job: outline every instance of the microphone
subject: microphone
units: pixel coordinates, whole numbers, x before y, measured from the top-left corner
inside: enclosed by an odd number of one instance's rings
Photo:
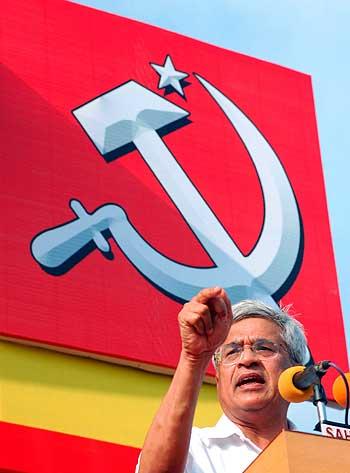
[[[333,384],[332,389],[333,396],[335,400],[340,406],[345,408],[347,404],[347,389],[346,387],[344,378],[340,375],[335,380]],[[350,385],[350,373],[344,373],[344,377],[345,377],[349,387]]]
[[[314,393],[313,386],[320,383],[320,379],[326,372],[330,365],[328,361],[320,361],[322,362],[307,367],[303,366],[292,366],[281,373],[278,383],[279,394],[287,401],[297,403],[309,400]]]

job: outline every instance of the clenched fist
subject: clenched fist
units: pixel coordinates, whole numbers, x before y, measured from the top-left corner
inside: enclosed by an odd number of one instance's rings
[[[225,291],[219,287],[203,289],[187,303],[183,307],[178,317],[182,342],[183,351],[186,356],[193,360],[208,359],[212,356],[217,348],[223,343],[226,338],[230,328],[232,320],[232,316],[231,303]]]

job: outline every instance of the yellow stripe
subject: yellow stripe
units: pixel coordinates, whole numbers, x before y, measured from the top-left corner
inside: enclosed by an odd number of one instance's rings
[[[132,368],[118,366],[103,362],[26,346],[8,342],[0,342],[0,420],[35,427],[138,447],[141,447],[148,427],[170,382],[170,376],[149,373]],[[220,409],[216,400],[215,386],[203,385],[195,420],[197,426],[213,425],[220,415]]]

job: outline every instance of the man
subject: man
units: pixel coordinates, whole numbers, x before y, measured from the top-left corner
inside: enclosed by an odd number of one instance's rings
[[[185,305],[178,315],[182,346],[179,362],[170,387],[153,422],[147,435],[139,462],[139,473],[227,473],[243,472],[254,459],[273,439],[280,431],[289,427],[287,417],[288,403],[281,398],[277,387],[279,376],[287,367],[304,362],[307,351],[305,336],[300,324],[284,312],[255,301],[244,301],[231,307],[230,301],[222,287],[204,289]],[[216,375],[218,398],[224,413],[215,427],[203,429],[191,428],[199,392],[207,366],[213,356],[216,367]]]

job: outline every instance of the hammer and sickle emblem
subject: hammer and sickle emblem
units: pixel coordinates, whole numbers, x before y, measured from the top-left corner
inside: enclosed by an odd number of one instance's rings
[[[264,137],[249,118],[226,96],[201,76],[194,74],[197,80],[222,110],[242,140],[256,169],[263,193],[265,212],[263,226],[258,240],[252,252],[244,256],[178,163],[162,139],[163,134],[182,126],[190,113],[134,81],[130,81],[73,110],[74,115],[101,154],[107,159],[119,157],[136,148],[153,172],[213,261],[213,267],[195,267],[183,265],[164,256],[146,242],[129,221],[126,213],[120,206],[112,204],[103,205],[89,214],[78,200],[72,200],[70,204],[77,218],[54,228],[43,231],[32,240],[31,247],[32,255],[45,271],[54,274],[63,274],[96,247],[107,256],[111,252],[108,238],[112,237],[126,256],[142,275],[163,292],[178,301],[187,301],[203,287],[218,286],[225,288],[233,302],[246,298],[260,299],[272,305],[289,290],[300,269],[303,252],[303,232],[301,218],[292,187],[277,155]]]

